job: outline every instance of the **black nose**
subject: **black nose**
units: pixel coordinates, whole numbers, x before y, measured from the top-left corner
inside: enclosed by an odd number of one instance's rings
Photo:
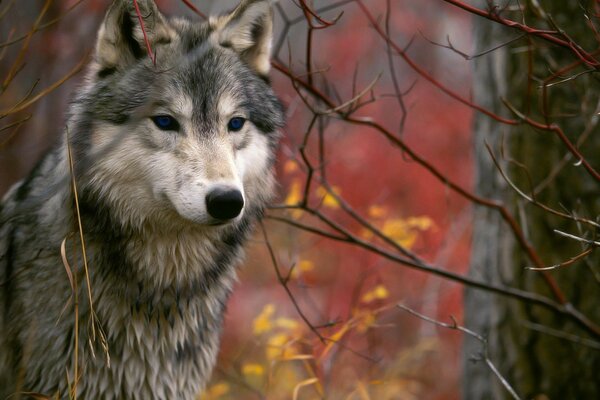
[[[211,191],[206,197],[206,202],[207,210],[210,216],[216,219],[222,220],[226,220],[234,218],[240,214],[244,204],[244,200],[241,191],[234,189],[228,189],[218,188]]]

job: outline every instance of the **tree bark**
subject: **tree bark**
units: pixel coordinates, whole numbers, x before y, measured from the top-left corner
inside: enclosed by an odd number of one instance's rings
[[[555,234],[554,229],[592,238],[594,232],[588,227],[551,215],[523,199],[503,181],[483,143],[489,143],[512,180],[528,195],[538,186],[536,199],[558,210],[576,213],[594,220],[599,211],[598,194],[599,184],[574,160],[553,133],[533,130],[525,124],[510,128],[480,114],[474,121],[476,154],[476,192],[483,196],[503,201],[511,210],[546,265],[558,264],[582,252],[582,244]],[[487,337],[490,358],[522,399],[600,399],[600,348],[593,343],[583,344],[557,337],[557,331],[590,340],[590,336],[567,318],[529,304],[467,288],[465,292],[465,323],[467,327]],[[505,98],[519,110],[537,120],[558,123],[575,143],[587,130],[593,133],[599,99],[596,80],[591,73],[548,89],[547,113],[542,113],[540,82],[529,78],[544,78],[575,60],[572,53],[536,39],[522,39],[474,61],[474,102],[499,114],[511,116],[501,99]],[[501,283],[553,297],[540,272],[526,270],[532,265],[497,212],[484,208],[476,208],[470,274],[491,283]],[[600,309],[597,305],[600,291],[597,251],[584,260],[549,272],[571,303],[593,321],[600,322]],[[463,348],[464,362],[463,395],[465,399],[502,399],[511,397],[482,361],[471,361],[480,358],[482,347],[478,341],[467,337]],[[597,47],[578,2],[547,2],[541,2],[544,11],[578,43],[589,50]],[[518,36],[517,32],[480,18],[475,18],[476,54]],[[580,148],[589,162],[598,169],[600,160],[596,157],[600,136],[591,134]],[[524,17],[529,25],[552,29],[536,10],[526,9]],[[543,184],[557,167],[565,164],[548,184]],[[512,19],[521,20],[521,14],[508,14]],[[584,69],[580,68],[569,72],[571,76]],[[534,49],[532,55],[524,49],[528,46]],[[517,160],[521,166],[508,160]]]

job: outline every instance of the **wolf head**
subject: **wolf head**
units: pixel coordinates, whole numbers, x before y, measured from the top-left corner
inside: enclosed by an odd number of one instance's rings
[[[75,100],[69,121],[70,141],[74,154],[77,179],[83,191],[108,204],[123,224],[142,226],[149,223],[163,226],[189,224],[196,226],[221,225],[241,220],[246,213],[259,214],[271,195],[273,186],[272,167],[279,128],[283,125],[282,107],[268,84],[269,60],[273,32],[271,0],[244,0],[230,13],[201,22],[167,18],[160,13],[153,0],[137,0],[139,14],[132,0],[115,0],[106,15],[98,34],[95,54],[82,95]]]

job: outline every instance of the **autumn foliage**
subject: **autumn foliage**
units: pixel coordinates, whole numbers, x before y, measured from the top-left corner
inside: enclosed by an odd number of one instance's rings
[[[286,107],[287,122],[277,164],[280,194],[253,239],[228,309],[218,367],[202,400],[255,399],[452,399],[459,398],[461,333],[436,326],[397,307],[403,304],[436,320],[462,322],[462,278],[468,269],[471,237],[473,161],[471,131],[473,112],[478,111],[471,102],[471,64],[459,53],[472,51],[470,13],[443,1],[393,1],[383,0],[322,2],[281,0],[275,11],[277,39],[273,49],[272,83]],[[2,90],[0,100],[0,186],[3,190],[23,175],[61,129],[60,111],[76,78],[66,81],[82,67],[93,42],[76,34],[83,31],[90,39],[106,2],[89,0],[82,2],[46,2],[44,6],[1,4],[0,13],[30,7],[29,19],[2,30]],[[213,10],[201,1],[187,2],[172,0],[158,3],[167,12],[189,11],[190,2],[204,15]]]
[[[459,274],[467,270],[470,234],[470,206],[373,128],[350,123],[330,110],[327,104],[312,100],[283,70],[319,88],[337,103],[346,115],[379,123],[468,189],[472,177],[470,131],[472,110],[445,96],[392,55],[394,78],[390,71],[388,47],[354,3],[339,5],[310,18],[315,27],[311,34],[299,8],[285,4],[285,16],[277,15],[279,24],[299,18],[275,53],[273,82],[287,109],[288,120],[278,166],[281,195],[256,238],[230,304],[219,367],[205,399],[271,398],[392,399],[450,399],[459,397],[461,334],[439,329],[395,307],[399,302],[418,309],[433,317],[448,321],[451,315],[461,320],[461,287],[421,272],[413,271],[364,248],[352,247],[352,240],[331,228],[333,223],[366,242],[381,246],[397,246]],[[427,22],[437,9],[421,2],[399,3],[386,10],[386,1],[369,1],[369,10],[389,26],[389,35],[404,46],[414,39],[408,52],[464,96],[469,96],[469,66],[456,55],[445,53],[424,38],[443,38],[451,28],[458,42],[469,46],[469,17],[449,8],[443,8],[445,25],[436,27]],[[307,43],[312,42],[310,71],[306,71]],[[327,234],[337,234],[341,239],[326,238]]]

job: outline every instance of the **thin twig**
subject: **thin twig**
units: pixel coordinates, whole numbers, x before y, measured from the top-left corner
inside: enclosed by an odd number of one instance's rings
[[[42,91],[26,101],[22,101],[16,105],[8,109],[4,110],[0,110],[0,118],[3,118],[9,115],[17,113],[25,109],[41,99],[59,87],[72,77],[82,70],[86,64],[89,58],[89,54],[86,54],[74,68],[61,78]]]
[[[485,363],[492,372],[497,378],[505,389],[509,392],[513,399],[518,400],[522,400],[516,392],[515,390],[508,381],[499,371],[495,365],[489,357],[487,340],[481,335],[458,324],[453,316],[451,317],[452,323],[445,323],[419,313],[402,304],[398,304],[397,307],[419,318],[436,325],[445,328],[459,331],[478,340],[482,346],[482,350],[481,355]]]

